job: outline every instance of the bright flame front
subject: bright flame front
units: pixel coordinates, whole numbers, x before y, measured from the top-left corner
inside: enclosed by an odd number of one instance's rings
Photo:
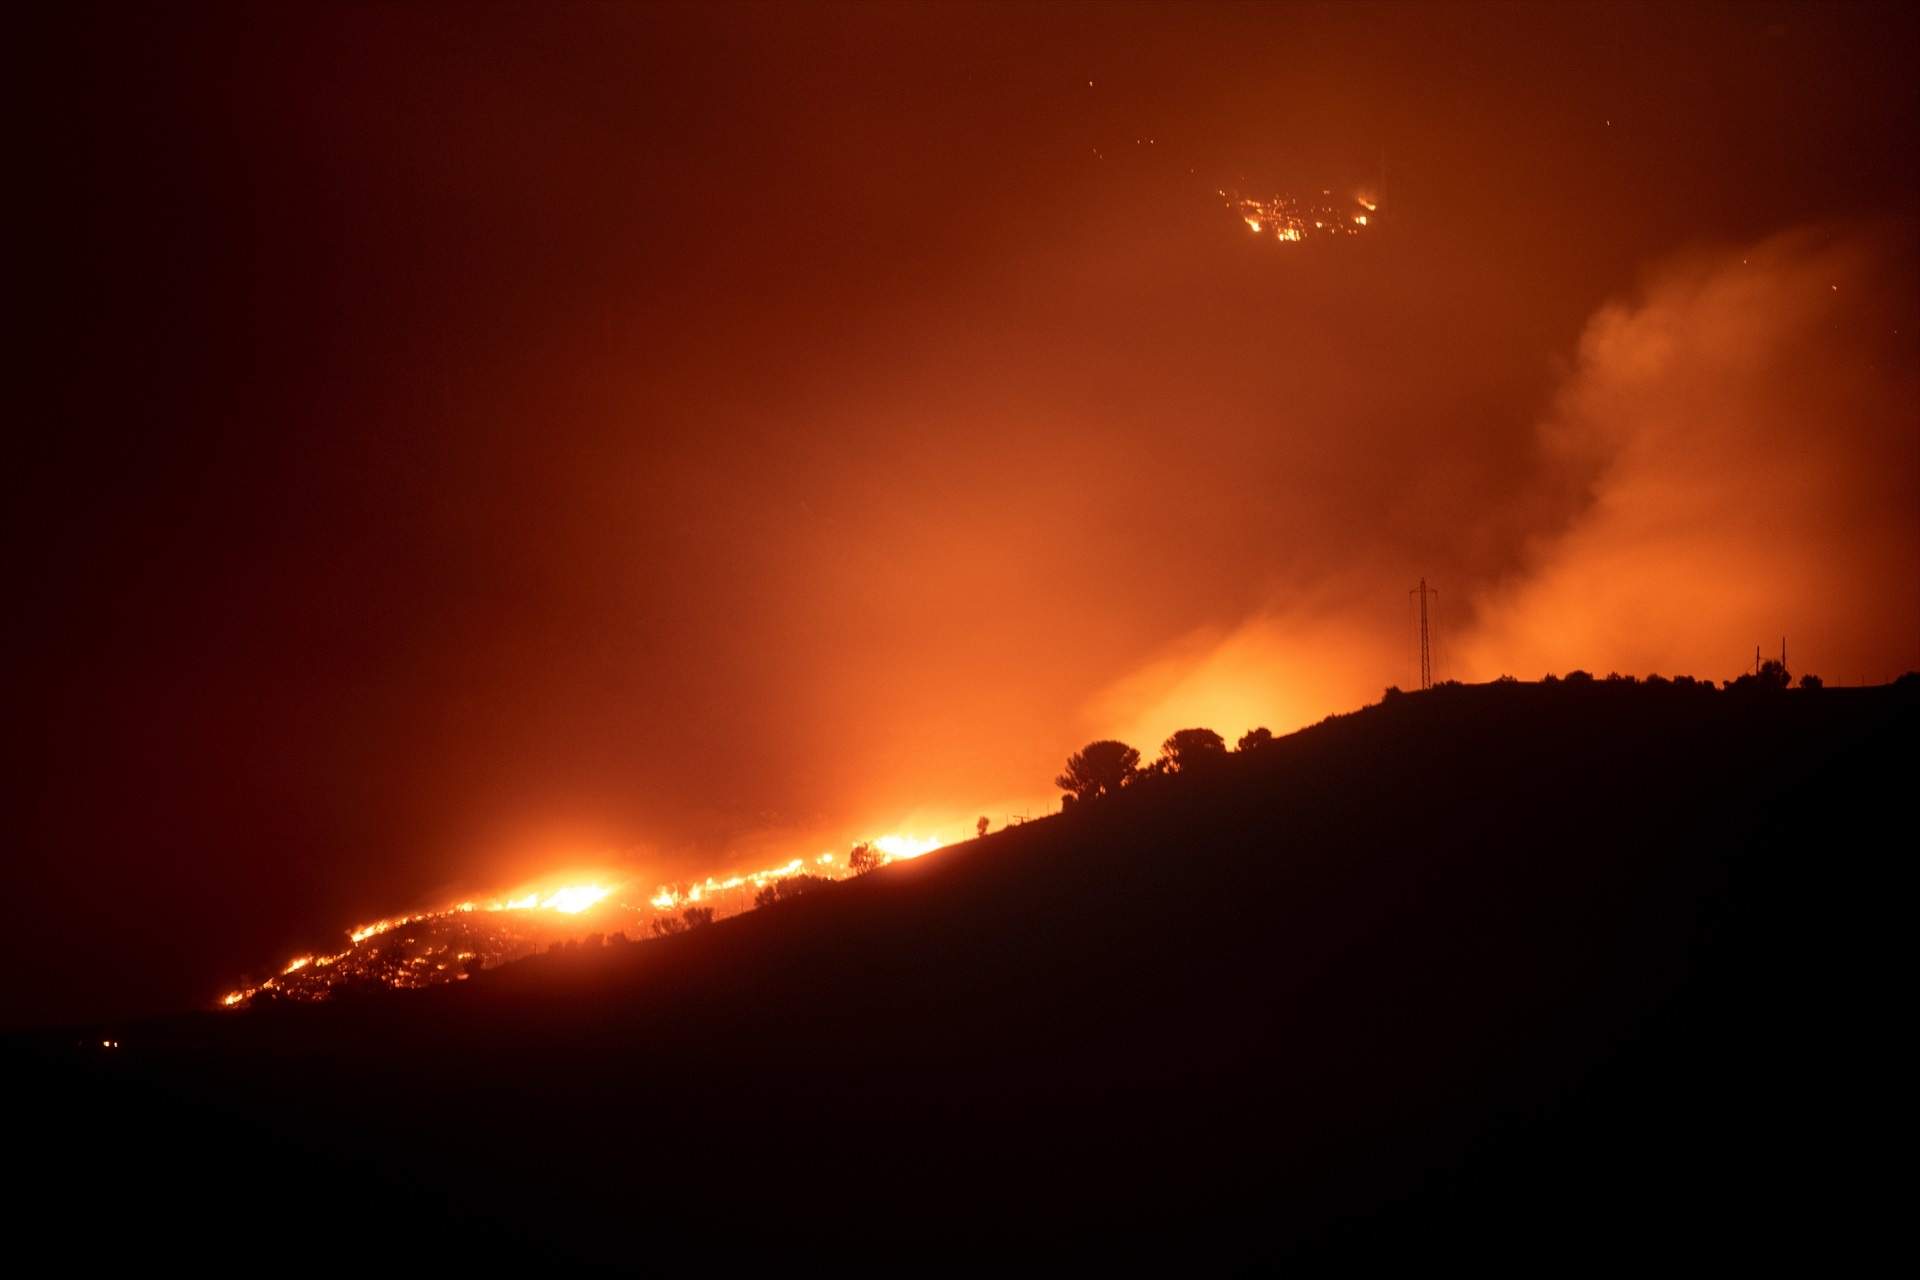
[[[601,902],[612,892],[612,888],[594,884],[578,886],[569,886],[556,891],[541,901],[539,905],[542,909],[549,909],[565,914],[577,914]]]
[[[273,976],[221,996],[218,1004],[227,1008],[244,1007],[266,997],[316,1001],[357,985],[410,988],[464,980],[477,968],[492,967],[573,942],[588,929],[587,921],[632,927],[640,937],[651,920],[696,908],[722,916],[752,909],[763,889],[801,875],[815,880],[840,880],[861,869],[831,851],[808,858],[796,857],[768,868],[658,887],[645,901],[631,902],[618,898],[622,883],[596,880],[480,900],[466,899],[440,909],[400,915],[357,925],[348,931],[349,947],[334,954],[305,954],[290,960]],[[864,868],[918,858],[943,846],[940,838],[890,832],[869,842]],[[626,939],[624,928],[612,934],[614,942]]]

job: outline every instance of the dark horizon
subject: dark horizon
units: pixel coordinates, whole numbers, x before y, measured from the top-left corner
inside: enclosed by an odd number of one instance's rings
[[[1043,802],[1066,753],[1108,735],[1149,750],[1179,727],[1286,732],[1408,684],[1405,589],[1423,576],[1441,586],[1441,675],[1473,681],[1583,669],[1730,679],[1786,636],[1791,666],[1840,686],[1919,668],[1920,442],[1914,437],[1916,16],[1908,6],[1705,5],[1213,7],[97,7],[42,14],[31,36],[30,426],[6,521],[19,602],[8,634],[16,768],[0,1027],[196,1008],[249,968],[314,946],[350,922],[612,860],[671,881],[902,830],[944,835]],[[1286,244],[1246,227],[1218,193],[1369,204],[1364,234]]]

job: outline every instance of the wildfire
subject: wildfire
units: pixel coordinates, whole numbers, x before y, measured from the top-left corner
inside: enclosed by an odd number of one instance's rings
[[[754,896],[768,885],[802,875],[838,880],[860,869],[830,851],[808,858],[795,857],[773,867],[660,887],[641,904],[616,900],[623,883],[595,880],[481,900],[466,899],[441,908],[380,919],[348,929],[349,946],[336,954],[305,954],[289,960],[275,976],[220,996],[220,1007],[241,1008],[266,997],[306,1000],[328,999],[340,986],[361,982],[394,987],[416,987],[467,979],[475,966],[491,967],[573,939],[585,926],[563,926],[560,922],[574,916],[644,925],[647,913],[656,917],[698,906],[728,914],[752,908]],[[920,857],[942,846],[940,838],[893,833],[868,841],[865,867]]]
[[[1378,208],[1377,202],[1367,195],[1355,196],[1351,206],[1343,206],[1323,191],[1318,197],[1303,199],[1291,196],[1252,197],[1222,189],[1217,192],[1227,208],[1235,212],[1254,235],[1269,234],[1279,243],[1298,243],[1310,237],[1320,238],[1357,235],[1370,226],[1370,217]]]
[[[595,884],[571,886],[557,890],[539,903],[540,909],[549,909],[565,914],[577,914],[602,901],[612,892],[612,888]]]
[[[262,993],[294,994],[296,985],[281,981],[308,970],[330,968],[354,958],[364,944],[410,925],[440,921],[476,912],[486,913],[548,911],[563,915],[575,915],[594,907],[616,891],[617,886],[594,883],[565,885],[544,893],[534,891],[523,895],[480,902],[464,900],[437,911],[425,911],[383,919],[355,926],[348,931],[349,948],[333,955],[302,955],[287,962],[277,975],[255,985],[227,993],[218,1001],[224,1008],[246,1004]],[[330,984],[327,978],[317,978],[298,989],[312,987],[324,992]],[[464,961],[475,953],[463,952],[457,958]],[[409,985],[413,984],[389,981],[387,985]],[[408,962],[423,961],[423,957],[411,957]]]
[[[917,858],[941,847],[941,841],[936,838],[917,839],[909,836],[887,835],[874,840],[872,845],[887,855],[889,860],[901,860]]]

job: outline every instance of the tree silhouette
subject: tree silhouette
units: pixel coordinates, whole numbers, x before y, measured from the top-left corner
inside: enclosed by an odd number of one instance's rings
[[[1116,740],[1100,740],[1091,743],[1068,758],[1065,771],[1055,779],[1055,785],[1074,796],[1080,802],[1115,793],[1130,782],[1138,769],[1140,757],[1137,749]]]
[[[983,837],[987,833],[990,823],[988,817],[983,815],[977,819],[976,826],[976,837]]]
[[[1746,673],[1727,684],[1731,689],[1770,691],[1787,689],[1790,684],[1790,675],[1785,665],[1775,659],[1765,659],[1756,671]]]
[[[1226,746],[1220,735],[1211,729],[1191,728],[1177,731],[1166,740],[1162,748],[1162,758],[1171,772],[1185,772],[1210,765],[1223,758],[1226,753]]]
[[[854,845],[848,859],[850,869],[857,875],[864,875],[876,869],[886,861],[885,853],[875,848],[869,841]]]
[[[1250,730],[1239,739],[1237,745],[1237,750],[1244,752],[1257,749],[1271,743],[1273,739],[1272,733],[1266,727],[1258,727]]]
[[[651,931],[657,938],[681,934],[712,923],[715,909],[708,907],[690,907],[684,909],[679,916],[657,916],[651,923]]]

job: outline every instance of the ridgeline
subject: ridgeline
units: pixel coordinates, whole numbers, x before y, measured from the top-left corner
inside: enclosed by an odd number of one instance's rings
[[[1023,826],[672,938],[536,958],[436,991],[13,1039],[5,1049],[29,1117],[15,1166],[33,1173],[17,1216],[93,1261],[190,1256],[236,1266],[560,1265],[737,1267],[825,1262],[842,1271],[1138,1266],[1208,1272],[1298,1261],[1470,1260],[1554,1268],[1602,1262],[1841,1264],[1878,1246],[1870,1225],[1894,1192],[1874,1180],[1864,1139],[1898,1097],[1892,877],[1912,783],[1920,692],[1912,680],[1877,689],[1722,690],[1605,682],[1447,687],[1411,694]]]

